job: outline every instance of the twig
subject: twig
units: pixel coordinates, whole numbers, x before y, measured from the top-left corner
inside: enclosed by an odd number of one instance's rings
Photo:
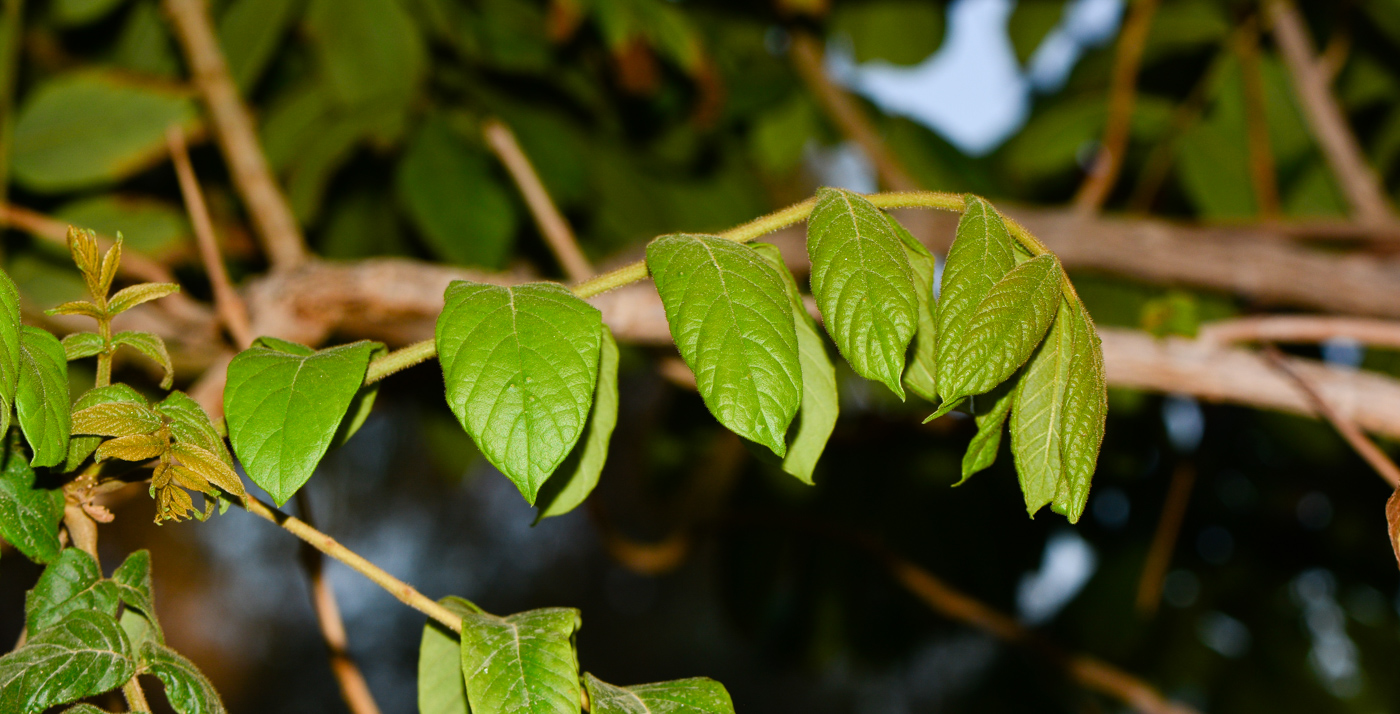
[[[1116,183],[1128,145],[1136,93],[1137,77],[1152,20],[1158,5],[1158,0],[1136,0],[1132,5],[1119,37],[1109,92],[1107,115],[1102,143],[1088,173],[1074,199],[1075,210],[1081,214],[1093,214],[1099,211]]]
[[[790,51],[795,68],[804,82],[812,91],[819,103],[842,132],[859,145],[875,167],[882,184],[894,191],[913,191],[919,189],[919,185],[886,146],[878,132],[851,95],[835,85],[827,76],[823,62],[823,51],[819,41],[808,33],[797,31],[792,34]]]
[[[379,714],[379,709],[360,669],[349,651],[347,634],[332,585],[325,576],[323,554],[304,540],[301,547],[300,559],[311,585],[313,606],[323,638],[327,646],[332,671],[341,690],[342,696],[352,714]],[[303,488],[296,493],[297,507],[304,521],[314,528],[309,498]]]
[[[148,713],[152,711],[139,682],[139,675],[133,675],[133,677],[123,684],[122,691],[127,701],[129,711],[134,712],[143,712]]]
[[[1279,49],[1288,68],[1294,89],[1313,133],[1357,220],[1367,223],[1380,224],[1392,222],[1394,218],[1383,188],[1375,172],[1368,164],[1340,106],[1330,90],[1330,78],[1325,67],[1319,63],[1305,24],[1295,5],[1289,0],[1266,0],[1265,4]]]
[[[172,125],[167,132],[167,140],[180,187],[198,244],[201,258],[212,287],[217,312],[239,347],[244,350],[252,343],[253,337],[246,307],[232,286],[218,246],[211,219],[190,160],[183,130],[177,125]]]
[[[1251,17],[1237,35],[1236,52],[1240,60],[1244,99],[1250,173],[1259,214],[1266,218],[1276,217],[1280,210],[1275,164],[1270,142],[1267,117],[1265,113],[1265,91],[1259,56],[1257,21]]]
[[[1351,339],[1366,345],[1400,350],[1400,322],[1376,319],[1324,316],[1287,315],[1247,317],[1207,323],[1201,326],[1197,336],[1200,341],[1222,345],[1243,342],[1318,343],[1340,338]]]
[[[1230,56],[1228,49],[1222,49],[1214,58],[1190,91],[1187,97],[1174,110],[1166,135],[1158,140],[1149,153],[1135,183],[1129,202],[1130,210],[1145,213],[1149,211],[1159,192],[1169,176],[1177,153],[1177,144],[1183,134],[1200,119],[1210,95],[1210,90],[1214,87]]]
[[[193,82],[205,104],[219,145],[229,166],[235,187],[242,198],[272,266],[279,271],[294,268],[306,260],[308,253],[296,218],[275,180],[259,143],[252,119],[231,76],[214,31],[206,0],[164,0],[163,5],[190,69]]]
[[[449,610],[344,546],[330,536],[315,529],[304,521],[289,515],[251,496],[242,505],[249,512],[282,527],[321,552],[343,563],[364,576],[410,607],[423,613],[454,631],[460,633],[461,619]]]
[[[1135,607],[1139,613],[1149,617],[1156,613],[1160,604],[1163,582],[1179,537],[1180,529],[1186,513],[1196,474],[1194,466],[1190,461],[1183,461],[1174,469],[1168,491],[1140,578]]]
[[[1275,347],[1268,345],[1263,352],[1265,359],[1280,372],[1289,377],[1306,396],[1317,413],[1330,422],[1359,455],[1394,489],[1400,488],[1400,468],[1359,429],[1355,423],[1339,414],[1313,386],[1309,381],[1296,371]]]
[[[483,133],[488,145],[501,161],[521,192],[537,226],[561,266],[571,281],[579,283],[595,275],[594,269],[580,248],[575,236],[567,221],[558,210],[509,127],[499,120],[489,119],[483,122]]]
[[[69,224],[59,220],[13,204],[0,204],[0,224],[20,230],[55,244],[65,246]],[[117,271],[122,276],[146,282],[177,282],[173,274],[162,264],[132,250],[125,249]],[[110,248],[113,242],[112,237],[97,235],[99,249],[104,252]],[[162,301],[177,299],[184,293],[178,293]]]

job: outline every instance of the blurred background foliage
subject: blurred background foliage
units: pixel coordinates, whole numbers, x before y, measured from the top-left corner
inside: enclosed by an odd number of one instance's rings
[[[1063,646],[1100,655],[1208,712],[1378,712],[1400,710],[1400,580],[1383,535],[1383,487],[1325,423],[1116,389],[1088,516],[1074,529],[1056,517],[1024,518],[1010,459],[952,491],[972,424],[955,418],[920,426],[925,410],[842,373],[842,418],[811,489],[748,457],[709,417],[698,398],[657,376],[670,351],[623,346],[622,412],[610,462],[591,508],[537,525],[510,485],[479,458],[441,403],[439,376],[427,367],[397,377],[361,436],[329,460],[311,487],[324,529],[431,595],[461,594],[496,612],[559,604],[584,608],[580,646],[592,672],[625,683],[705,674],[726,683],[740,712],[1119,711],[1119,705],[1083,692],[1040,658],[930,613],[842,534],[866,533],[961,588],[1037,627]],[[931,97],[954,113],[1017,96],[1025,103],[989,148],[969,147],[926,118],[864,105],[892,150],[926,189],[979,192],[1000,203],[1064,204],[1080,184],[1103,131],[1120,0],[769,0],[212,0],[219,38],[238,86],[255,114],[265,152],[317,254],[334,260],[390,255],[561,278],[511,181],[482,139],[482,122],[497,117],[513,130],[590,257],[603,266],[634,258],[653,235],[720,230],[807,196],[822,182],[872,191],[874,176],[795,72],[788,51],[795,32],[822,36],[835,65],[896,73],[934,66],[959,43],[955,14],[981,7],[1013,73],[978,75],[997,46],[961,72],[962,90]],[[157,0],[28,0],[4,34],[15,66],[9,201],[83,227],[125,235],[128,247],[171,266],[196,297],[207,291],[164,142],[168,124],[184,125],[236,279],[264,269]],[[150,527],[147,503],[136,498],[103,533],[106,563],[139,546],[155,550],[156,588],[172,643],[210,673],[234,712],[342,712],[295,561],[295,542],[238,512],[206,523]],[[1259,9],[1244,0],[1162,0],[1146,43],[1123,175],[1108,206],[1181,219],[1238,220],[1260,216],[1249,178],[1245,88],[1237,46]],[[1400,183],[1400,2],[1389,0],[1302,3],[1363,149],[1392,192]],[[354,649],[385,711],[412,711],[420,617],[339,566],[332,566]],[[1345,203],[1301,115],[1283,65],[1266,41],[1258,57],[1283,217],[1342,217]],[[1081,273],[1074,281],[1098,322],[1192,336],[1200,322],[1251,310],[1245,300]],[[12,230],[4,236],[4,261],[33,311],[77,297],[83,288],[61,250]],[[1190,472],[1196,484],[1156,614],[1135,611],[1137,581],[1173,475]],[[703,522],[676,570],[648,574],[607,557],[616,534],[658,543],[685,522]],[[0,637],[12,642],[36,568],[8,552],[0,563]],[[1332,343],[1320,356],[1400,375],[1400,355]],[[1108,14],[1100,37],[1074,36],[1076,15]],[[1074,51],[1057,74],[1046,57],[1069,41]]]

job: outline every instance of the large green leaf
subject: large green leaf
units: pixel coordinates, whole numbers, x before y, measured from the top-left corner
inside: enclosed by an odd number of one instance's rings
[[[20,363],[20,329],[21,325],[20,302],[18,291],[14,283],[4,271],[0,269],[0,440],[7,433],[13,413],[15,397],[18,386]]]
[[[1053,321],[1060,303],[1063,273],[1056,258],[1050,254],[1043,254],[1014,268],[988,292],[969,319],[954,369],[948,373],[946,382],[940,380],[947,399],[953,401],[966,396],[985,393],[1009,377],[1027,360]]]
[[[20,326],[20,369],[16,399],[18,423],[33,451],[31,465],[48,467],[62,463],[66,458],[71,422],[66,356],[59,340],[47,331],[29,326]]]
[[[13,165],[16,181],[35,191],[62,192],[126,178],[161,159],[166,154],[165,130],[174,123],[193,128],[198,115],[192,98],[185,93],[134,82],[110,74],[87,72],[61,76],[44,84],[30,94],[20,111],[15,127]]]
[[[618,408],[618,374],[619,354],[616,342],[610,329],[603,325],[597,380],[588,424],[583,435],[568,457],[540,490],[536,503],[539,508],[536,523],[548,517],[561,515],[571,511],[583,502],[596,486],[607,458],[610,440],[616,424]]]
[[[904,370],[905,351],[917,328],[919,313],[912,272],[902,244],[884,213],[860,195],[841,189],[822,188],[817,191],[817,202],[808,220],[808,250],[812,266],[810,282],[827,330],[849,364],[860,375],[883,383],[903,399],[904,393],[900,378]]]
[[[986,395],[974,399],[975,422],[978,430],[970,442],[962,460],[961,479],[954,485],[960,485],[965,482],[974,474],[989,467],[995,462],[1001,443],[1002,433],[1013,403],[1020,378],[1016,376],[1004,382]]]
[[[113,690],[132,677],[136,671],[129,642],[115,619],[105,613],[80,609],[52,627],[32,634],[24,646],[0,658],[0,712],[40,712],[51,706],[67,703]]]
[[[802,380],[802,397],[795,423],[789,428],[786,441],[788,450],[782,462],[782,469],[807,484],[812,484],[812,475],[838,418],[839,406],[835,370],[816,322],[807,312],[796,282],[784,263],[776,246],[760,243],[752,245],[782,277],[795,323]]]
[[[156,642],[148,641],[141,647],[140,658],[145,672],[156,676],[164,686],[166,697],[177,714],[223,714],[226,710],[216,690],[204,674],[189,660],[174,650]]]
[[[904,246],[912,271],[919,310],[919,321],[902,378],[904,386],[918,396],[932,402],[937,400],[937,323],[936,316],[937,304],[934,292],[934,283],[936,275],[936,262],[934,256],[895,219],[887,215],[888,219]]]
[[[1104,433],[1107,407],[1107,395],[1101,341],[1083,305],[1076,300],[1062,305],[1057,322],[1065,322],[1065,330],[1071,334],[1075,350],[1071,358],[1064,393],[1063,426],[1060,445],[1062,477],[1052,505],[1053,510],[1066,516],[1072,523],[1077,522],[1084,510]]]
[[[37,488],[35,474],[16,446],[18,440],[6,439],[8,446],[0,455],[0,536],[34,562],[47,563],[58,558],[62,546],[58,538],[58,529],[63,516],[65,499],[61,490]]]
[[[995,208],[979,197],[968,194],[965,198],[965,210],[959,221],[954,242],[950,248],[941,282],[937,311],[936,341],[937,345],[936,367],[940,396],[947,400],[950,395],[945,388],[953,386],[952,376],[968,322],[991,288],[1016,266],[1015,245],[1004,222]]]
[[[747,246],[713,236],[679,234],[662,237],[647,246],[647,265],[662,300],[676,347],[695,375],[699,394],[721,424],[743,437],[766,446],[779,456],[786,456],[785,435],[802,399],[802,376],[792,310],[781,278],[769,263]]]
[[[1012,410],[1010,430],[1012,450],[1028,512],[1032,515],[1056,497],[1063,476],[1062,443],[1065,427],[1064,415],[1066,390],[1080,332],[1066,326],[1067,320],[1056,320],[1022,374]]]
[[[254,88],[299,14],[303,4],[300,0],[236,0],[224,10],[218,21],[218,38],[231,74],[240,90],[246,95]]]
[[[423,79],[427,66],[427,53],[422,39],[408,14],[397,0],[311,0],[306,12],[306,27],[312,39],[315,52],[338,100],[343,104],[354,105],[378,103],[406,109]]]
[[[27,593],[25,602],[26,624],[30,631],[37,632],[57,623],[71,613],[80,610],[95,610],[115,617],[118,604],[117,588],[112,582],[104,579],[97,564],[90,555],[78,548],[66,548],[58,559],[45,568],[34,588]]]
[[[478,714],[577,714],[581,708],[581,693],[577,659],[572,639],[580,623],[578,610],[568,608],[546,608],[520,613],[503,618],[484,613],[465,613],[463,621],[461,643],[461,662],[472,712]]]
[[[734,708],[728,693],[722,684],[712,679],[701,677],[621,687],[604,682],[590,674],[584,674],[592,714],[733,714]]]
[[[401,202],[431,250],[440,257],[454,263],[501,268],[510,254],[516,229],[516,215],[510,196],[491,174],[491,163],[484,152],[465,143],[444,119],[431,115],[420,127],[398,165],[395,186]]]
[[[838,4],[832,17],[832,30],[845,35],[853,48],[855,61],[863,63],[877,59],[897,65],[917,65],[935,52],[943,38],[944,7],[919,0],[876,0],[872,2]]]
[[[462,668],[460,638],[457,634],[435,620],[429,619],[425,625],[421,641],[418,668],[418,714],[470,714],[467,697],[466,684]],[[475,605],[461,598],[448,596],[438,602],[456,614],[461,616],[481,611]]]
[[[120,621],[134,645],[142,644],[133,634],[133,627],[128,626],[129,616],[139,617],[145,623],[139,628],[135,628],[140,633],[148,633],[157,642],[163,644],[164,638],[154,608],[151,568],[151,559],[149,551],[142,549],[132,553],[114,572],[110,581],[115,587],[117,596],[126,607]]]
[[[310,477],[324,454],[363,380],[374,344],[365,341],[317,351],[308,347],[272,338],[260,338],[251,348],[238,354],[230,363],[224,397],[225,413],[233,449],[252,480],[267,491],[278,505],[285,503]]]
[[[447,287],[444,307],[436,324],[436,344],[444,375],[447,403],[487,459],[515,483],[528,503],[533,504],[542,485],[574,446],[585,428],[597,379],[601,337],[601,313],[556,283],[536,283],[507,287],[457,281]]]

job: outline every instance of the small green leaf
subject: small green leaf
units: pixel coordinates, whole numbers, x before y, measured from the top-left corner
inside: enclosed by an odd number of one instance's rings
[[[946,398],[953,401],[966,396],[985,393],[1012,375],[1030,356],[1054,320],[1061,300],[1062,271],[1056,258],[1050,254],[1044,254],[1017,266],[988,292],[968,321],[955,368],[941,384]]]
[[[734,709],[730,696],[722,684],[712,679],[701,677],[622,687],[609,684],[595,677],[590,673],[585,673],[585,682],[589,697],[591,714],[650,714],[664,712],[668,714],[734,714]]]
[[[38,563],[52,562],[59,557],[61,546],[58,536],[59,525],[63,517],[65,499],[61,490],[36,488],[36,475],[16,446],[18,439],[6,439],[9,445],[0,456],[0,500],[0,535],[27,557]]]
[[[67,335],[61,340],[67,361],[72,361],[96,355],[104,351],[105,346],[101,336],[95,333],[80,332]]]
[[[542,485],[573,448],[586,426],[597,378],[601,338],[601,313],[555,283],[537,283],[504,287],[455,280],[446,290],[445,305],[436,325],[436,344],[444,375],[448,405],[487,459],[515,483],[528,503],[533,504]]]
[[[772,267],[749,247],[717,237],[680,234],[660,237],[647,246],[647,265],[661,297],[676,346],[696,377],[697,387],[707,407],[726,428],[747,439],[764,445],[781,457],[786,455],[785,434],[800,405],[802,392],[801,369],[793,317],[785,287]]]
[[[955,239],[950,249],[941,282],[937,313],[937,383],[946,404],[953,404],[946,389],[954,386],[953,374],[964,339],[964,332],[971,317],[993,286],[1015,267],[1016,261],[1012,238],[1003,220],[994,208],[983,199],[969,194],[965,197],[966,207],[959,221]]]
[[[109,714],[104,710],[100,709],[92,705],[84,703],[81,703],[63,710],[63,714]]]
[[[164,686],[166,697],[176,714],[223,714],[226,710],[214,686],[192,662],[174,650],[156,642],[148,641],[141,646],[140,658],[144,671],[157,677]]]
[[[514,714],[518,712],[533,714],[577,714],[582,707],[577,658],[572,639],[580,623],[578,610],[568,608],[547,608],[524,612],[503,618],[484,613],[466,613],[463,618],[461,641],[461,665],[473,714]]]
[[[305,21],[313,49],[339,101],[350,105],[385,102],[406,107],[421,82],[427,68],[427,52],[418,30],[402,5],[394,0],[311,0],[306,10]]]
[[[127,608],[121,619],[122,624],[133,644],[137,643],[136,638],[131,638],[132,630],[127,627],[127,614],[131,614],[133,610],[139,611],[138,616],[146,622],[145,630],[152,632],[156,642],[164,643],[163,633],[158,622],[154,607],[151,568],[151,559],[149,551],[142,549],[130,554],[126,559],[113,573],[111,581],[115,587],[117,596]]]
[[[25,599],[26,625],[31,632],[38,632],[59,622],[73,612],[81,610],[93,610],[115,617],[118,603],[117,589],[113,583],[103,579],[99,567],[89,554],[77,548],[65,548],[57,560],[47,566],[33,589],[28,592]]]
[[[807,312],[795,279],[787,269],[777,248],[769,244],[757,243],[752,245],[778,273],[784,282],[795,324],[802,379],[802,398],[794,425],[789,428],[786,440],[788,451],[782,462],[782,469],[807,484],[813,484],[812,475],[838,418],[839,408],[835,371],[817,324]]]
[[[118,437],[151,434],[161,428],[164,423],[160,415],[149,407],[141,403],[126,401],[106,401],[75,411],[72,416],[72,433],[76,434]]]
[[[974,474],[989,467],[994,463],[1000,447],[1002,433],[1013,403],[1019,382],[1019,376],[1006,381],[985,395],[975,398],[974,403],[978,408],[975,419],[978,430],[970,443],[962,461],[962,477],[954,486],[963,484]]]
[[[53,466],[63,462],[66,456],[71,421],[67,374],[67,361],[60,341],[48,332],[31,326],[22,326],[20,334],[20,369],[16,402],[19,425],[34,452],[31,466]]]
[[[266,490],[280,507],[312,476],[362,382],[374,347],[370,342],[359,342],[319,351],[272,338],[260,338],[251,348],[238,354],[229,365],[224,401],[230,439],[235,453],[253,481]]]
[[[918,325],[908,357],[903,377],[904,386],[918,396],[931,402],[937,401],[937,324],[936,315],[937,305],[933,291],[936,269],[935,257],[896,220],[887,214],[888,220],[904,246],[911,267],[919,311]]]
[[[164,400],[156,405],[155,409],[169,420],[169,428],[177,443],[183,443],[197,446],[215,455],[226,465],[233,468],[233,461],[221,433],[200,405],[183,392],[177,390],[169,393]]]
[[[129,386],[120,383],[91,389],[78,398],[73,407],[75,415],[93,406],[113,402],[124,402],[144,407],[146,403],[146,399]],[[75,472],[81,465],[96,449],[102,440],[102,436],[80,436],[83,431],[73,431],[74,435],[69,440],[67,453],[63,467],[65,473]]]
[[[93,610],[77,610],[50,628],[34,633],[24,646],[0,658],[0,712],[40,712],[52,706],[68,703],[116,689],[137,673],[130,645],[118,623],[111,615]]]
[[[912,271],[902,244],[884,213],[860,195],[843,189],[822,188],[817,191],[817,203],[808,220],[808,252],[812,262],[811,285],[828,332],[849,364],[861,376],[884,383],[903,400],[905,394],[899,380],[903,372],[906,349],[917,328],[919,313]]]
[[[1062,305],[1058,322],[1066,322],[1065,328],[1071,335],[1075,350],[1071,357],[1064,393],[1063,426],[1060,445],[1063,476],[1052,505],[1053,510],[1066,516],[1071,523],[1077,522],[1084,510],[1104,433],[1107,407],[1107,395],[1101,341],[1082,303],[1075,300]]]
[[[107,313],[114,316],[141,304],[168,296],[180,292],[179,286],[171,283],[142,283],[122,289],[111,297],[107,305]],[[104,261],[104,280],[107,280],[107,261]]]
[[[237,0],[226,7],[218,21],[219,43],[224,52],[230,73],[241,92],[246,96],[250,93],[276,53],[288,31],[300,14],[302,3],[294,0]]]
[[[87,24],[100,19],[121,5],[125,0],[58,0],[51,5],[52,16],[55,24],[61,27],[70,27]]]
[[[1064,431],[1065,390],[1079,335],[1073,328],[1067,328],[1065,320],[1056,320],[1023,372],[1012,409],[1010,429],[1012,450],[1028,512],[1032,515],[1055,498],[1063,475],[1061,448]]]
[[[160,336],[145,332],[123,331],[112,336],[112,344],[126,346],[132,348],[155,362],[164,369],[164,375],[160,384],[162,389],[170,389],[173,384],[174,376],[174,369],[164,341]]]
[[[21,360],[20,349],[20,331],[21,325],[20,302],[18,291],[14,283],[4,271],[0,269],[0,440],[8,431],[13,412],[18,385]]]
[[[562,515],[571,511],[583,502],[597,485],[608,454],[609,443],[617,421],[618,399],[618,375],[619,352],[611,330],[603,324],[597,382],[588,424],[577,445],[555,473],[541,489],[536,502],[539,512],[535,522],[539,522],[548,517]]]
[[[437,621],[429,619],[425,625],[420,646],[418,669],[418,714],[470,714],[465,681],[462,668],[460,639],[458,635]],[[460,616],[480,612],[479,608],[465,599],[450,596],[437,601],[443,606]]]

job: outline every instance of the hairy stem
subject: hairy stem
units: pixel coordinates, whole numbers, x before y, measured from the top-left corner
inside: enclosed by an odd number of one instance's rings
[[[127,701],[129,711],[134,712],[143,712],[150,713],[152,710],[146,698],[143,690],[138,680],[139,675],[135,675],[122,685],[122,691]]]

